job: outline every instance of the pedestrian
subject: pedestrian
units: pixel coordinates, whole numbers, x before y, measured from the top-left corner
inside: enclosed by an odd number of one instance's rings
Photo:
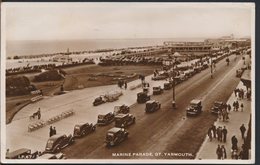
[[[241,89],[241,98],[244,99],[244,91],[245,90]]]
[[[231,110],[231,106],[232,105],[228,104],[228,109],[229,113]]]
[[[226,118],[226,112],[224,108],[222,112],[223,120],[224,122]]]
[[[221,112],[222,112],[219,108],[218,113],[218,119],[221,120],[221,114],[222,116]]]
[[[243,103],[241,103],[241,112],[243,112],[243,107],[244,107]]]
[[[213,123],[212,125],[212,129],[214,138],[216,138],[216,127]]]
[[[243,140],[244,138],[244,134],[246,130],[246,127],[245,129],[244,124],[242,124],[242,126],[240,128],[241,133],[242,137]]]
[[[56,130],[54,126],[53,131],[53,135],[56,135]]]
[[[221,159],[223,160],[227,158],[226,154],[226,150],[223,144],[221,147]]]
[[[223,137],[223,142],[226,142],[226,139],[228,131],[227,130],[225,126],[224,127],[222,131]]]
[[[64,91],[63,85],[60,86],[60,91]]]
[[[239,103],[240,102],[236,101],[236,111],[238,111],[239,107]]]
[[[234,100],[233,105],[233,111],[235,111],[236,106],[236,102]]]
[[[118,87],[121,88],[121,82],[122,81],[118,80]]]
[[[227,111],[226,116],[226,122],[229,118],[228,114],[229,114]]]
[[[41,117],[41,112],[40,107],[37,112],[38,118],[39,120]]]
[[[237,97],[236,91],[236,87],[234,90],[235,97]]]
[[[125,91],[127,88],[127,81],[125,81]]]
[[[50,126],[50,130],[49,134],[50,138],[53,134],[53,131],[52,126]]]
[[[222,127],[219,127],[218,135],[218,139],[221,143],[222,141],[222,134],[223,130],[222,132]]]
[[[212,128],[211,126],[208,130],[208,135],[211,142],[212,140]]]
[[[217,159],[221,159],[221,154],[222,156],[221,152],[221,148],[219,144],[218,145],[218,146],[216,150],[217,158]]]
[[[237,145],[238,141],[236,137],[235,136],[234,134],[232,138],[231,137],[232,146],[232,150],[237,150]]]

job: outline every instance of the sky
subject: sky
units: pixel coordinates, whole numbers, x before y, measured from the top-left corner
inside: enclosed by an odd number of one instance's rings
[[[140,38],[216,38],[233,34],[237,37],[251,36],[251,21],[253,4],[229,3],[223,4],[217,3],[198,3],[200,4],[182,3],[48,3],[33,3],[27,4],[11,3],[13,4],[4,3],[4,14],[5,28],[6,40],[50,40],[105,39]]]

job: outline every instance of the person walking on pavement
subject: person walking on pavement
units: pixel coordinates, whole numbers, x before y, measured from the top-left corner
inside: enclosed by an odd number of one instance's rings
[[[243,100],[244,98],[244,91],[245,90],[241,89],[241,96]]]
[[[232,105],[228,104],[228,109],[229,113],[231,110],[231,106]]]
[[[219,144],[218,145],[218,146],[216,150],[217,158],[217,159],[221,159],[221,154],[222,156],[221,152],[221,148]]]
[[[41,114],[40,107],[37,112],[38,118],[39,120],[41,118]]]
[[[211,142],[212,140],[212,128],[211,126],[208,130],[208,135]]]
[[[50,126],[50,130],[49,134],[50,138],[53,134],[53,131],[52,126]]]
[[[125,81],[125,91],[127,88],[127,81]]]
[[[233,111],[235,111],[236,106],[236,102],[234,100],[233,105]]]
[[[218,118],[220,122],[221,118],[222,113],[221,112],[223,111],[219,110],[218,111]]]
[[[214,138],[216,138],[216,127],[213,123],[212,125],[212,129]]]
[[[55,126],[53,129],[53,135],[56,135],[57,132],[56,131]]]
[[[222,127],[219,127],[218,135],[220,143],[221,141],[222,143],[222,135],[223,131],[222,133]]]
[[[234,91],[235,97],[237,97],[237,93],[236,95],[237,89],[235,87]]]
[[[239,107],[239,103],[240,102],[236,101],[236,111],[238,111]]]
[[[238,141],[236,137],[235,136],[234,134],[232,138],[231,137],[232,146],[232,150],[237,150],[237,145]]]
[[[228,131],[227,130],[225,126],[224,127],[222,131],[223,137],[223,142],[226,142],[226,139]]]
[[[245,129],[244,124],[242,124],[241,128],[240,126],[240,130],[242,137],[243,140],[244,138],[244,134],[246,130],[246,127]]]
[[[241,112],[243,112],[243,107],[244,107],[243,103],[241,103]]]
[[[225,147],[224,146],[223,144],[221,147],[221,159],[223,160],[227,158],[226,151]]]

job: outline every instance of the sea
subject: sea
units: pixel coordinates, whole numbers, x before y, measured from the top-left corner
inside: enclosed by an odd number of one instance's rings
[[[87,51],[91,51],[99,49],[116,49],[132,47],[141,47],[161,45],[166,41],[202,42],[206,39],[204,38],[174,38],[176,39],[170,38],[156,38],[152,39],[99,39],[77,40],[41,40],[19,41],[6,41],[6,58],[11,57],[12,59],[6,61],[6,69],[20,67],[46,64],[55,62],[49,62],[47,57],[45,61],[43,58],[35,59],[13,59],[12,57],[16,56],[48,54],[53,54],[63,52],[67,52],[68,48],[70,52]],[[98,57],[103,56],[109,55],[109,53],[95,53],[89,54],[84,53],[79,55],[71,55],[73,61],[80,60],[87,57],[97,59],[96,63],[98,63]],[[56,65],[61,65],[61,62],[56,62]],[[116,53],[115,51],[111,53]]]
[[[170,38],[160,38],[152,39],[99,39],[77,40],[46,40],[40,41],[42,40],[19,41],[6,41],[6,57],[9,57],[25,55],[50,54],[55,53],[66,52],[69,47],[69,52],[84,51],[94,50],[101,49],[115,49],[133,47],[151,46],[162,45],[166,41],[182,41],[199,42],[203,42],[206,38],[174,38],[176,39]]]

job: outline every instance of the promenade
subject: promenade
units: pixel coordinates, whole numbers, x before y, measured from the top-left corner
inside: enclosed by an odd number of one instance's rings
[[[237,98],[233,92],[226,104],[230,104],[232,108],[229,114],[229,120],[227,121],[217,120],[214,124],[216,127],[221,126],[221,127],[226,126],[227,132],[228,130],[226,142],[221,142],[216,139],[218,138],[213,138],[211,142],[208,136],[206,131],[205,133],[206,137],[196,157],[197,160],[201,160],[216,159],[216,161],[221,161],[223,160],[218,160],[217,157],[216,150],[218,146],[218,144],[226,146],[225,147],[227,156],[226,160],[230,160],[232,159],[231,148],[232,146],[231,139],[234,134],[238,140],[238,155],[239,153],[244,140],[242,138],[240,130],[240,127],[243,123],[246,129],[245,136],[247,135],[248,125],[250,119],[250,115],[252,111],[254,111],[251,106],[251,100],[248,100],[244,99],[238,100],[240,106],[242,102],[244,106],[243,112],[241,112],[241,106],[238,111],[234,111],[232,106],[234,101],[237,101]],[[237,88],[241,88],[246,91],[246,88],[241,81],[240,82],[237,87]],[[249,153],[249,160],[250,158],[250,151]]]

